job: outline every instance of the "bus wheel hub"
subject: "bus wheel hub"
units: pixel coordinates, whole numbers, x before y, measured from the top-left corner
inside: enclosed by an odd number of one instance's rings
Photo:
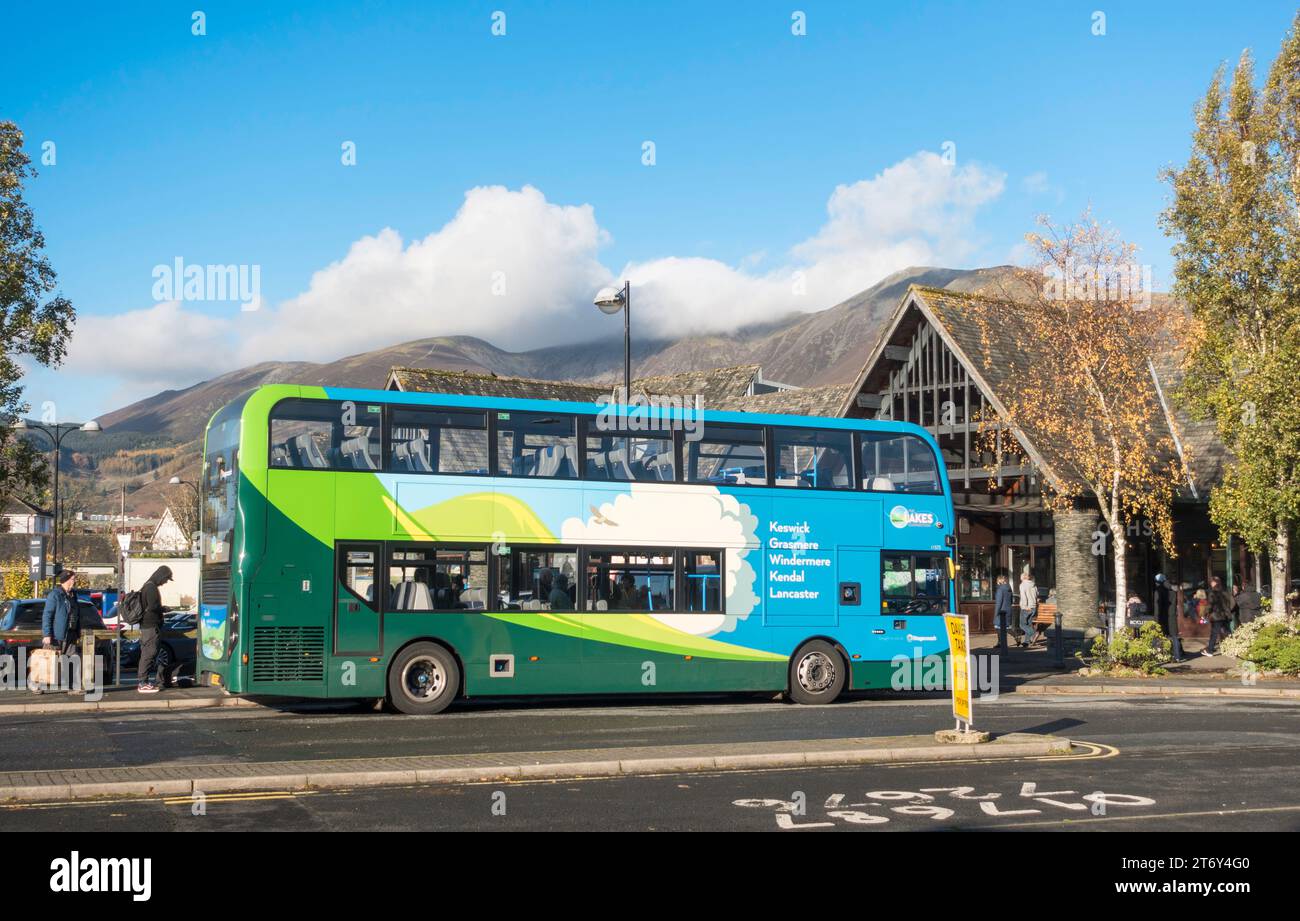
[[[403,686],[413,699],[428,699],[439,695],[445,683],[445,677],[439,664],[431,658],[419,657],[406,664],[403,677]]]
[[[798,681],[803,689],[809,692],[820,692],[825,690],[833,684],[836,676],[835,664],[825,653],[815,651],[807,654],[800,660],[797,670]]]

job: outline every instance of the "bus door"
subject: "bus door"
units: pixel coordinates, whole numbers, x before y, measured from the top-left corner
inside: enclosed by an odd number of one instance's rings
[[[334,632],[334,654],[377,654],[381,652],[382,608],[382,546],[379,542],[352,543],[337,543]]]
[[[950,554],[942,551],[897,551],[883,550],[880,554],[879,611],[883,658],[891,659],[900,654],[916,658],[944,653],[948,646],[943,615],[949,609],[950,593],[949,564]]]

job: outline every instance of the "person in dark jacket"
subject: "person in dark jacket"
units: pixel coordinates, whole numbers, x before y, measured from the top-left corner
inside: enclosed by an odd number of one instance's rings
[[[1006,574],[999,574],[997,578],[994,599],[995,606],[994,619],[994,628],[1000,632],[1004,625],[1008,630],[1012,627],[1013,593]]]
[[[74,589],[76,572],[65,568],[58,573],[57,582],[46,597],[42,618],[43,646],[56,648],[60,655],[75,647],[80,631],[79,617]]]
[[[1255,590],[1252,582],[1244,582],[1236,598],[1236,602],[1238,610],[1238,619],[1240,624],[1249,623],[1261,614],[1261,607],[1262,601],[1260,593]]]
[[[140,656],[137,670],[138,682],[137,690],[141,693],[155,693],[167,685],[167,675],[159,666],[156,682],[150,682],[149,676],[157,661],[165,609],[161,603],[160,587],[172,580],[172,571],[165,565],[158,568],[140,589],[144,610],[140,625]]]
[[[1153,592],[1153,597],[1156,619],[1165,635],[1171,635],[1170,621],[1169,619],[1172,608],[1173,596],[1167,580],[1161,572],[1155,575],[1155,586]]]
[[[1202,654],[1206,656],[1212,656],[1216,654],[1218,642],[1229,634],[1233,600],[1217,576],[1212,579],[1208,595],[1208,605],[1210,625],[1210,633],[1208,645]]]
[[[42,645],[46,648],[54,648],[61,656],[75,651],[80,637],[79,613],[74,589],[76,577],[75,571],[66,568],[57,574],[56,583],[46,597],[42,615]],[[70,678],[74,685],[78,682],[79,676],[74,671]],[[68,687],[68,693],[77,693],[77,687]]]

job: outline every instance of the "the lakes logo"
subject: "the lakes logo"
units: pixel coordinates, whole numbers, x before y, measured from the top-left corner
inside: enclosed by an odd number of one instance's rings
[[[892,508],[889,514],[890,523],[897,528],[905,528],[911,525],[932,525],[936,522],[933,513],[912,511],[901,504]]]

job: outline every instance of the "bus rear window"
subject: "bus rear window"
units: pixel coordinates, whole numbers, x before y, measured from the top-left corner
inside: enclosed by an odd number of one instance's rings
[[[221,410],[209,425],[206,441],[202,487],[203,498],[202,529],[204,537],[203,560],[208,566],[230,563],[236,516],[236,501],[238,482],[238,455],[241,426],[241,417],[244,401],[239,401]]]

